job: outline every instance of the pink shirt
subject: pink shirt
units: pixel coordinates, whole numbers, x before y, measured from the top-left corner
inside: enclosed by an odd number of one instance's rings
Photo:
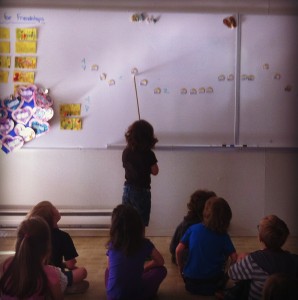
[[[60,284],[60,280],[61,272],[59,268],[49,265],[44,265],[44,270],[48,279],[48,287],[53,286],[59,284]],[[12,257],[6,260],[2,265],[0,269],[0,275],[4,274],[3,273],[7,268],[10,263],[11,263]],[[46,296],[42,296],[38,295],[38,290],[35,294],[25,300],[44,300]],[[1,295],[1,300],[19,300],[17,299],[19,298],[6,295]]]

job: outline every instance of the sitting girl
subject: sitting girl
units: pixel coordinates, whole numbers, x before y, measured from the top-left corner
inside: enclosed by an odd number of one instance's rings
[[[108,267],[105,274],[105,280],[108,300],[140,300],[152,298],[156,295],[160,284],[166,276],[167,271],[164,265],[164,260],[162,256],[149,239],[144,238],[144,232],[145,228],[141,218],[136,209],[129,205],[120,204],[114,209],[112,215],[112,222],[110,232],[110,239],[107,245]]]
[[[67,283],[66,276],[61,272],[59,268],[52,266],[46,264],[50,255],[51,246],[50,241],[50,230],[46,222],[42,218],[34,217],[30,219],[23,221],[20,225],[18,229],[16,247],[14,256],[6,259],[0,267],[0,299],[5,300],[30,299],[38,300],[45,299],[51,299],[58,300],[63,299],[63,293]]]

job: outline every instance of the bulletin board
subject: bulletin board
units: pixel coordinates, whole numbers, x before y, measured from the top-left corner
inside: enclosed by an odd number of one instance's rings
[[[35,84],[46,88],[54,102],[54,112],[49,133],[24,145],[29,148],[105,148],[110,145],[124,144],[124,133],[128,126],[139,118],[145,119],[153,125],[161,146],[217,146],[234,144],[264,147],[298,147],[297,118],[297,40],[295,34],[298,16],[240,16],[241,26],[231,30],[222,23],[227,14],[214,14],[150,12],[146,13],[135,12],[48,8],[30,9],[1,8],[0,26],[9,28],[12,60],[7,83],[0,82],[0,95],[2,99],[13,93],[13,80],[16,32],[17,28],[37,28],[37,64],[35,72]],[[81,108],[82,130],[62,130],[60,108],[66,104],[79,104]],[[236,74],[237,67],[241,70],[241,78],[237,87]],[[240,36],[241,49],[237,51]],[[281,75],[279,79],[273,79],[277,74]],[[240,55],[240,66],[236,65]]]
[[[15,33],[17,28],[37,28],[37,66],[35,72],[35,84],[48,89],[51,97],[54,101],[54,116],[51,121],[50,133],[29,143],[24,147],[41,148],[104,148],[108,145],[124,144],[124,132],[131,123],[139,118],[148,120],[154,127],[160,145],[210,145],[233,144],[234,126],[235,46],[236,32],[223,25],[223,19],[227,15],[215,14],[167,13],[150,12],[142,14],[135,12],[95,11],[79,9],[7,9],[1,8],[1,27],[10,27],[11,57],[15,57]],[[81,103],[82,130],[72,131],[60,130],[60,104]],[[8,83],[0,83],[0,93],[1,99],[11,94],[13,90],[13,73],[14,67],[13,62],[9,72]]]

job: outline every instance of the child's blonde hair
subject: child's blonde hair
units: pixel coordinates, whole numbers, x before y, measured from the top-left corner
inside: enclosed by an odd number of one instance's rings
[[[27,218],[30,218],[36,216],[42,217],[48,224],[50,228],[53,228],[54,216],[54,208],[53,204],[49,201],[41,201],[32,208],[27,215]]]

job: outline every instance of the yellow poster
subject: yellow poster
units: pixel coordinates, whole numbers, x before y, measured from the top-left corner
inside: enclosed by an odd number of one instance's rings
[[[36,53],[37,49],[37,45],[36,42],[16,42],[15,45],[15,49],[16,53]]]
[[[0,39],[10,39],[10,33],[9,28],[0,27]]]
[[[10,56],[0,56],[0,68],[10,68],[11,63],[11,59]]]
[[[61,117],[72,116],[80,116],[81,114],[81,104],[62,104],[64,105],[60,105],[60,115]]]
[[[65,117],[67,118],[62,117],[60,120],[60,129],[65,130],[81,130],[82,128],[82,119],[80,118],[72,118],[74,117],[69,118]]]
[[[8,81],[9,71],[0,71],[0,83],[8,83]]]
[[[32,83],[33,85],[34,81],[34,72],[28,72],[18,71],[14,71],[13,81],[15,82]]]
[[[37,39],[37,29],[35,28],[17,28],[16,31],[16,39],[19,41],[36,41]]]
[[[26,69],[36,69],[37,62],[37,58],[36,57],[24,56],[16,56],[15,59],[15,68]]]
[[[2,41],[0,43],[0,53],[10,53],[10,42]]]

